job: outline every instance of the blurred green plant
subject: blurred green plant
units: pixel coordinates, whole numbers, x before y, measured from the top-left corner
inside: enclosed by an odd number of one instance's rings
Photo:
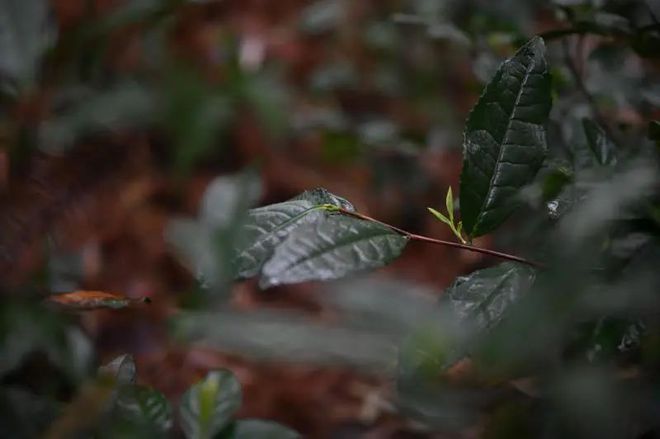
[[[373,76],[364,76],[350,57],[319,67],[310,81],[313,94],[328,101],[300,119],[298,129],[320,129],[333,157],[377,156],[376,145],[413,155],[420,136],[399,127],[386,115],[341,104],[342,91],[356,91],[363,82],[370,91],[411,100],[414,111],[433,113],[434,125],[453,122],[437,93],[447,59],[432,62],[433,46],[443,44],[452,57],[474,52],[473,74],[487,85],[465,124],[459,200],[448,189],[445,214],[429,209],[461,242],[449,242],[411,233],[362,214],[348,201],[319,188],[290,200],[252,209],[259,198],[258,184],[251,173],[220,177],[208,186],[198,217],[172,221],[166,235],[179,257],[200,278],[198,306],[214,309],[181,311],[172,317],[172,335],[184,341],[267,359],[344,365],[396,375],[399,410],[436,430],[464,429],[481,421],[486,437],[653,437],[660,433],[657,417],[660,355],[659,297],[660,219],[658,168],[658,82],[651,63],[659,55],[660,27],[651,1],[463,2],[405,1],[401,13],[375,22],[358,32],[374,61]],[[57,38],[45,2],[6,0],[0,7],[0,77],[2,128],[10,133],[10,153],[23,146],[61,155],[84,137],[117,130],[161,128],[167,135],[171,164],[184,173],[208,155],[222,139],[240,104],[251,107],[268,131],[280,135],[289,129],[284,104],[289,96],[277,73],[267,70],[256,73],[239,69],[234,40],[219,40],[228,79],[220,86],[208,82],[192,68],[176,67],[163,37],[183,1],[131,3],[109,18]],[[291,430],[263,421],[233,419],[241,398],[240,386],[228,370],[212,371],[183,395],[177,424],[169,401],[156,390],[136,384],[134,361],[123,355],[93,375],[93,345],[76,326],[29,295],[27,301],[6,300],[0,310],[0,437],[72,437],[72,433],[100,437],[162,437],[178,427],[187,438],[298,437]],[[434,304],[407,283],[360,281],[329,284],[324,299],[343,313],[339,325],[315,324],[302,314],[278,311],[238,312],[225,305],[232,281],[257,276],[263,288],[297,282],[338,279],[384,266],[399,257],[411,240],[508,259],[458,278]],[[132,75],[108,74],[101,65],[109,32],[135,22],[143,23],[157,55]],[[352,36],[342,26],[347,2],[315,1],[302,15],[300,30],[312,36],[341,33],[331,44],[340,44]],[[19,103],[46,87],[55,87],[51,107],[36,129],[13,115]],[[500,59],[533,32],[525,26],[533,15],[544,17],[556,27],[531,40],[497,68]],[[464,243],[495,231],[524,258]],[[645,120],[644,125],[625,122],[622,114]],[[36,363],[39,373],[22,375]],[[46,65],[58,73],[46,78]]]

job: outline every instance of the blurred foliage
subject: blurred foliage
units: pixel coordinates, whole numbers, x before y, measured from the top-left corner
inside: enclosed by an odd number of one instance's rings
[[[244,417],[273,417],[311,437],[398,437],[544,437],[645,438],[660,435],[658,412],[660,214],[658,187],[660,11],[656,2],[639,0],[468,1],[436,0],[243,2],[175,0],[87,1],[1,0],[0,19],[0,437],[85,437],[290,438],[299,436],[284,425]],[[265,411],[249,404],[279,384],[250,375],[263,363],[298,367],[333,368],[380,380],[374,395],[361,380],[359,416],[324,406],[312,427],[281,397]],[[486,265],[484,259],[424,253],[394,229],[348,215],[356,206],[408,227],[463,238],[459,226],[480,245],[500,247],[543,264],[535,269],[512,262]],[[122,305],[152,296],[153,303],[111,311],[49,307],[70,297],[49,295],[89,289],[119,290]],[[400,257],[388,275],[290,287],[282,284],[334,279],[382,266]],[[427,225],[425,205],[439,206],[446,192],[447,230]],[[461,139],[465,137],[463,175],[457,200],[446,187],[457,189]],[[253,369],[228,372],[233,356],[254,360]],[[503,159],[525,169],[516,176],[497,165]],[[504,150],[533,145],[534,153],[509,156]],[[353,419],[353,425],[323,423],[318,417]],[[354,375],[329,386],[350,388]],[[285,391],[314,393],[302,383]],[[234,281],[259,275],[263,293],[254,281]]]

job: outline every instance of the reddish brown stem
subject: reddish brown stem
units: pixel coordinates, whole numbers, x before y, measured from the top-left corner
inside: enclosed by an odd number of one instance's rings
[[[517,256],[488,249],[477,247],[471,245],[437,239],[412,233],[368,216],[357,212],[340,208],[337,211],[345,215],[379,224],[392,230],[406,237],[411,240],[460,249],[492,256],[507,260],[518,262],[538,268],[542,268],[542,264]]]

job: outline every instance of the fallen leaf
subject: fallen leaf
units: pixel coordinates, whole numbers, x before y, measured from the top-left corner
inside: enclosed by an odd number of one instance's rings
[[[84,311],[102,309],[122,309],[134,305],[142,303],[151,303],[150,299],[146,297],[140,298],[131,298],[117,294],[99,291],[75,291],[75,292],[56,294],[50,296],[45,299],[46,302],[66,310],[77,311]]]

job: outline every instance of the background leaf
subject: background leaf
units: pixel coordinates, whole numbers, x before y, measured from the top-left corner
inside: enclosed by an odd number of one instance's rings
[[[147,432],[156,433],[163,433],[169,430],[172,425],[172,409],[167,399],[159,392],[152,388],[144,386],[131,386],[122,390],[115,404],[115,413],[122,419],[127,420]]]
[[[510,305],[526,292],[533,282],[535,277],[535,270],[527,266],[511,262],[505,262],[496,266],[476,271],[468,275],[457,278],[451,286],[444,291],[443,300],[460,320],[480,330],[486,329],[498,323]]]
[[[300,438],[300,435],[294,431],[286,427],[276,423],[257,419],[238,420],[231,426],[227,435],[223,436],[229,439],[293,439]]]
[[[611,165],[616,163],[616,146],[601,127],[589,119],[583,119],[583,125],[588,144],[594,155],[597,161],[601,165]]]
[[[117,357],[107,364],[99,368],[99,373],[110,376],[116,379],[116,384],[123,385],[134,384],[136,379],[136,374],[137,374],[135,362],[132,356],[128,354],[124,354]]]
[[[465,230],[470,237],[480,236],[495,229],[512,213],[516,206],[514,198],[520,188],[531,181],[540,167],[545,155],[546,144],[544,123],[547,119],[551,105],[550,80],[544,56],[544,44],[542,39],[534,38],[519,50],[514,57],[503,63],[485,90],[468,118],[465,131],[463,168],[461,176],[460,206]]]
[[[228,286],[236,276],[232,263],[235,245],[250,207],[256,203],[260,195],[261,188],[259,179],[250,169],[230,176],[217,177],[208,184],[202,200],[197,219],[187,218],[180,218],[170,221],[166,233],[166,238],[170,245],[175,249],[183,264],[193,271],[203,286],[220,295],[227,294]]]
[[[181,400],[180,409],[181,426],[187,439],[210,439],[219,432],[229,423],[230,419],[241,405],[242,394],[240,384],[230,370],[222,369],[209,372],[205,378],[194,385],[185,393]]]
[[[314,280],[324,280],[337,279],[358,272],[383,266],[398,257],[406,245],[408,239],[379,224],[343,216],[331,216],[325,220],[299,227],[280,245],[275,249],[273,257],[264,265],[260,285],[265,288],[272,286]]]

